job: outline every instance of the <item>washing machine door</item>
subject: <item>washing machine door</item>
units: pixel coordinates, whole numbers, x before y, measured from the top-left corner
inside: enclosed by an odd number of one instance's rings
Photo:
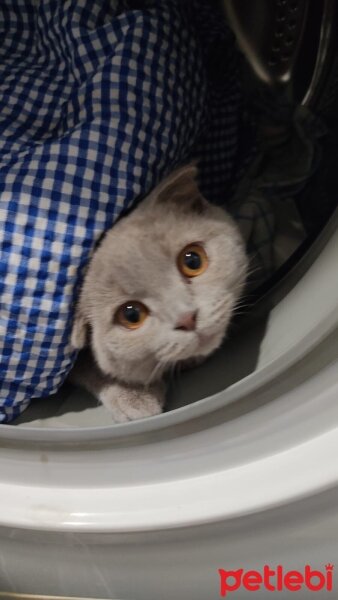
[[[222,572],[241,569],[262,574],[265,567],[304,572],[305,566],[326,574],[325,565],[338,561],[338,454],[338,343],[338,233],[335,220],[331,221],[313,249],[315,257],[302,267],[303,275],[271,310],[264,322],[238,334],[243,362],[255,345],[260,349],[255,370],[221,392],[149,420],[100,428],[54,429],[1,427],[0,590],[24,593],[147,600],[155,598],[215,599],[221,597]],[[227,368],[226,354],[217,357],[217,362],[204,365],[204,378],[217,379],[215,373]],[[189,394],[194,385],[193,374],[188,372],[177,393]],[[304,584],[297,594],[307,599],[309,590]],[[239,597],[253,596],[242,584]],[[262,585],[256,598],[269,593]],[[285,598],[292,591],[283,588]]]
[[[230,343],[196,371],[186,371],[172,392],[171,411],[147,420],[112,426],[84,427],[2,426],[0,430],[0,598],[66,597],[131,600],[173,599],[264,598],[278,590],[282,599],[296,592],[301,600],[316,592],[318,598],[334,597],[338,585],[334,565],[338,563],[338,261],[338,213],[326,218],[326,225],[294,267],[264,297]]]

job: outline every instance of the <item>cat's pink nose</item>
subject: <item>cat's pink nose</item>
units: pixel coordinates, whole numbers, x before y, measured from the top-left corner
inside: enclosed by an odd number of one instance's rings
[[[196,326],[197,314],[197,312],[191,313],[193,312],[189,313],[186,313],[181,316],[178,320],[175,327],[176,330],[191,331],[195,330]]]

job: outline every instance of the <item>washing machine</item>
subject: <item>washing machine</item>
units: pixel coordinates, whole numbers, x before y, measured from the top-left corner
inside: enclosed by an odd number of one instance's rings
[[[181,374],[172,387],[166,413],[137,422],[108,426],[104,411],[80,390],[65,388],[47,403],[36,400],[17,424],[0,427],[0,598],[80,598],[122,600],[215,600],[219,598],[267,598],[273,590],[283,599],[296,591],[300,600],[312,594],[319,598],[336,597],[338,588],[338,501],[338,216],[338,93],[337,10],[334,0],[224,0],[224,10],[256,79],[269,85],[291,80],[298,100],[322,114],[335,135],[329,135],[324,143],[320,169],[302,196],[298,208],[304,222],[312,221],[304,240],[281,267],[258,291],[248,313],[236,322],[228,342],[204,364]],[[316,590],[302,585],[292,589],[283,582],[257,585],[257,575],[266,569],[304,573],[306,568],[331,575],[331,586],[312,580]]]

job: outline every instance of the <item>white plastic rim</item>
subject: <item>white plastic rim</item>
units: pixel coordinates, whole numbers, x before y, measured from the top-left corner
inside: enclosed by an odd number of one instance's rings
[[[338,325],[338,234],[336,230],[310,268],[297,284],[271,312],[256,371],[223,392],[172,412],[143,422],[105,428],[61,431],[3,426],[0,432],[1,507],[0,526],[52,531],[99,532],[140,532],[196,526],[265,511],[336,486],[338,481],[338,345],[335,331]],[[236,411],[235,399],[247,403],[247,410]]]
[[[338,428],[334,429],[309,442],[272,456],[222,472],[171,482],[162,482],[154,485],[117,487],[105,489],[77,488],[70,489],[22,485],[0,486],[2,505],[5,510],[0,524],[11,527],[55,531],[87,531],[118,533],[153,531],[201,525],[239,517],[273,508],[326,490],[336,485],[338,473],[336,460],[326,460],[330,454],[335,456],[338,449]],[[318,472],[312,473],[304,467],[309,463],[324,465]]]

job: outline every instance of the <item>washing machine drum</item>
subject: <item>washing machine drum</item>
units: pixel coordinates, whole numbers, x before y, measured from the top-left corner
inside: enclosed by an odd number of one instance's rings
[[[167,410],[163,415],[119,425],[107,424],[107,413],[79,390],[64,389],[48,402],[35,401],[15,425],[3,425],[0,430],[0,504],[0,598],[17,593],[131,600],[221,598],[221,574],[224,570],[263,571],[265,566],[303,572],[306,565],[320,572],[338,559],[338,477],[336,458],[338,447],[338,227],[337,199],[338,179],[338,92],[337,13],[334,0],[317,3],[304,0],[224,0],[222,4],[250,70],[250,85],[287,90],[288,97],[308,107],[325,123],[326,133],[321,142],[317,169],[297,199],[297,210],[305,235],[298,249],[256,293],[247,314],[234,325],[229,340],[204,365],[181,374],[171,387]],[[308,589],[303,581],[298,597],[307,598]],[[262,582],[257,594],[257,598],[266,592]]]

